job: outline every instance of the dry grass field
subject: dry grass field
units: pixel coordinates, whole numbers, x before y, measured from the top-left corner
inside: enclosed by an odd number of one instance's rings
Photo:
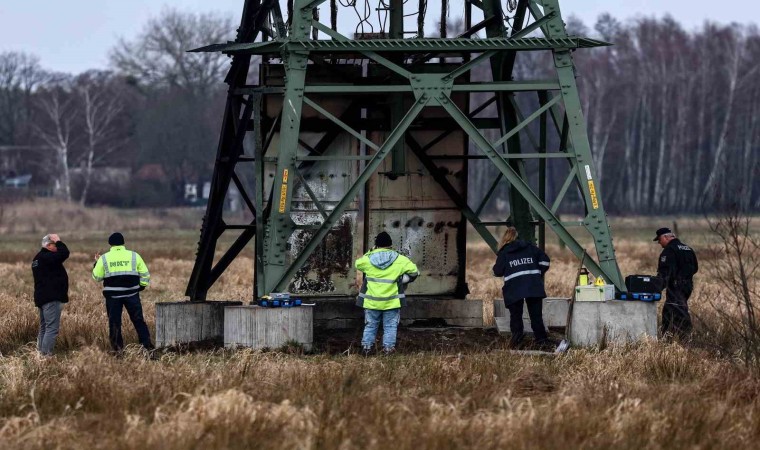
[[[688,343],[651,343],[602,349],[575,349],[558,358],[528,357],[508,353],[502,343],[481,349],[459,348],[456,342],[430,351],[403,344],[398,355],[364,359],[353,354],[223,351],[169,352],[149,361],[133,346],[122,359],[108,355],[106,314],[99,288],[89,277],[92,253],[105,249],[106,235],[122,222],[121,212],[76,210],[71,216],[61,206],[47,205],[60,215],[51,217],[6,210],[0,228],[0,448],[48,449],[55,448],[149,449],[221,448],[378,449],[517,448],[752,448],[760,443],[760,377],[739,363],[739,355],[726,350],[735,338],[708,305],[722,296],[720,286],[711,280],[709,265],[717,253],[707,250],[710,238],[702,221],[679,220],[682,235],[701,255],[702,269],[691,304],[697,318],[694,340]],[[142,253],[154,276],[151,288],[142,294],[148,326],[154,329],[154,302],[181,299],[192,264],[197,236],[191,212],[146,213],[139,226],[123,227],[129,247]],[[70,302],[64,309],[55,359],[39,360],[34,349],[37,326],[29,264],[43,233],[58,232],[74,252],[66,264],[71,279]],[[623,273],[652,272],[659,249],[651,240],[652,231],[665,220],[615,220],[617,251]],[[500,283],[488,275],[493,258],[484,246],[474,243],[470,252],[469,281],[473,298],[493,298],[499,294]],[[249,300],[252,275],[252,258],[240,258],[216,286],[212,298]],[[550,295],[568,295],[578,263],[550,239],[549,252],[554,261],[547,282]],[[126,319],[125,340],[136,343],[135,333]],[[402,344],[414,339],[414,332],[401,330]]]

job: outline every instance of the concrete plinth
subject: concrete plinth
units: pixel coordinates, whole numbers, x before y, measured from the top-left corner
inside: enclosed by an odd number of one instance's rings
[[[224,321],[224,307],[241,304],[241,302],[228,302],[212,301],[194,302],[184,301],[182,302],[161,302],[155,304],[156,326],[156,346],[160,348],[181,344],[187,344],[208,341],[222,341],[224,333],[223,329]]]
[[[627,301],[612,300],[604,302],[574,302],[569,338],[573,345],[586,346],[595,346],[606,340],[607,343],[622,343],[634,341],[646,337],[657,337],[657,305],[653,302]]]
[[[407,305],[401,309],[401,326],[415,326],[419,325],[442,326],[483,327],[483,300],[440,299],[434,298],[407,298]],[[309,299],[304,301],[310,303],[316,303],[314,314],[314,324],[316,328],[327,329],[356,328],[364,326],[364,310],[355,305],[356,298],[331,298],[329,299]]]
[[[544,298],[542,306],[542,314],[545,326],[551,328],[564,328],[567,324],[567,319],[569,299],[565,298]],[[494,300],[494,317],[497,328],[500,333],[509,333],[509,314],[504,304],[503,299],[499,298]],[[532,333],[533,331],[530,322],[529,316],[526,305],[523,312],[523,324],[525,333]]]
[[[402,310],[401,319],[401,324],[411,326],[439,321],[441,325],[451,326],[472,327],[478,327],[482,328],[484,324],[483,309],[483,300],[460,300],[414,299],[410,299]]]
[[[247,347],[258,349],[268,348],[276,349],[290,342],[296,342],[302,345],[305,350],[311,350],[313,342],[313,307],[305,306],[286,308],[265,308],[257,306],[231,306],[225,308],[224,323],[224,346],[228,348]]]

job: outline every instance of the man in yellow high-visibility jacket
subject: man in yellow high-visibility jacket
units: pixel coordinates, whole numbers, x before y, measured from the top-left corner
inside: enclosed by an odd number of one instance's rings
[[[121,330],[122,320],[122,311],[125,307],[135,328],[140,342],[144,348],[150,350],[154,348],[151,342],[149,331],[144,319],[140,299],[139,292],[145,289],[150,283],[150,274],[146,265],[139,253],[125,249],[124,238],[121,233],[114,233],[109,237],[108,242],[111,247],[109,251],[102,255],[96,253],[92,276],[96,282],[103,282],[103,294],[106,300],[106,307],[109,324],[109,336],[111,345],[114,351],[120,352],[124,346]]]
[[[419,277],[419,272],[415,264],[405,256],[391,249],[392,240],[389,234],[385,232],[380,232],[375,239],[375,248],[358,259],[355,263],[356,269],[364,273],[363,282],[357,301],[357,305],[365,308],[365,325],[362,341],[362,351],[365,356],[370,354],[374,344],[381,319],[383,324],[383,350],[385,354],[393,353],[395,349],[397,330],[400,319],[400,308],[405,305],[405,286]]]

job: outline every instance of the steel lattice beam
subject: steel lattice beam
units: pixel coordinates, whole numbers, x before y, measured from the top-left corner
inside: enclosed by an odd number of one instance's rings
[[[428,52],[447,53],[478,52],[494,50],[528,51],[547,50],[562,50],[608,46],[607,42],[585,37],[564,37],[551,39],[541,38],[532,38],[452,39],[433,38],[415,39],[371,39],[358,41],[350,40],[345,41],[329,40],[282,40],[254,43],[215,44],[191,50],[193,52],[220,52],[230,54],[260,54],[279,53],[285,50],[336,53],[336,54],[369,51],[394,52]]]

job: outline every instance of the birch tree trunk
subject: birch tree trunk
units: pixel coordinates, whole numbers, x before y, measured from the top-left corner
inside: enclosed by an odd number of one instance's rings
[[[122,108],[119,104],[118,96],[107,90],[105,86],[100,86],[91,80],[86,80],[78,90],[84,109],[84,129],[87,140],[86,152],[84,156],[85,160],[84,183],[82,192],[79,201],[81,205],[85,205],[91,184],[94,163],[116,150],[119,144],[115,136],[115,121]]]
[[[54,149],[59,172],[58,179],[63,192],[62,196],[66,202],[71,202],[71,181],[69,167],[69,153],[71,142],[71,126],[75,113],[70,109],[71,104],[70,100],[62,100],[60,91],[56,90],[40,98],[41,110],[49,121],[50,127],[43,128],[38,125],[37,130],[40,137],[47,145]]]
[[[725,159],[725,153],[730,125],[733,117],[734,101],[738,77],[741,48],[741,43],[732,41],[733,45],[729,44],[726,45],[726,51],[732,57],[728,69],[728,89],[726,103],[726,108],[719,134],[716,149],[713,157],[711,170],[709,176],[702,192],[702,198],[710,198],[714,200],[724,200],[726,192],[714,192],[719,186],[726,168]]]
[[[657,210],[662,210],[664,198],[664,173],[666,166],[666,159],[668,126],[670,121],[667,114],[668,94],[668,85],[664,80],[660,80],[660,97],[659,101],[660,111],[660,118],[658,154],[656,166],[656,171],[654,179],[654,193],[653,204]]]
[[[700,64],[699,77],[697,124],[697,136],[696,153],[694,156],[695,163],[692,173],[692,186],[689,199],[689,209],[694,210],[698,209],[701,189],[703,177],[702,171],[703,153],[707,146],[706,128],[707,76],[708,64]],[[704,51],[700,51],[701,60],[706,60]]]
[[[750,103],[749,112],[746,116],[747,127],[744,134],[742,166],[743,170],[741,185],[744,187],[745,192],[741,192],[741,201],[742,209],[746,211],[751,207],[754,191],[754,184],[753,176],[757,171],[757,153],[760,153],[755,150],[757,146],[756,142],[758,138],[758,110],[757,103],[760,99],[758,99],[758,89],[754,88]]]

